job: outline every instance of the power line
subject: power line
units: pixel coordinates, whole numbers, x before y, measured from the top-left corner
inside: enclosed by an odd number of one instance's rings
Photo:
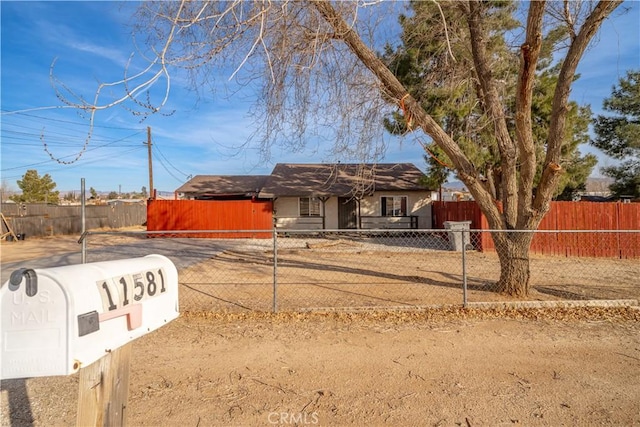
[[[36,137],[39,139],[44,135],[49,140],[62,139],[59,137],[68,138],[79,138],[86,139],[87,135],[87,124],[82,124],[84,129],[75,130],[67,127],[62,127],[63,131],[59,128],[48,129],[41,127],[36,127],[29,123],[28,125],[3,121],[2,133],[14,133]],[[109,128],[116,130],[134,132],[131,136],[132,137],[140,134],[145,131],[140,129],[118,128]],[[101,135],[94,132],[92,134],[92,140],[97,141],[106,141],[112,139],[111,137]],[[26,132],[21,130],[32,131],[30,132]],[[13,129],[15,128],[20,129],[20,130]]]
[[[143,149],[145,147],[140,146],[119,152],[115,154],[106,155],[89,160],[85,160],[80,164],[76,163],[71,165],[59,165],[59,167],[55,169],[51,169],[41,172],[44,173],[52,173],[62,168],[66,169],[70,169],[80,167],[84,167],[91,164],[95,163],[100,162],[114,158],[119,158],[126,154],[139,150]],[[13,179],[20,178],[23,176],[19,174],[17,175],[13,175],[7,176],[3,175],[2,179]],[[24,166],[25,169],[34,166],[38,166],[45,163],[52,162],[50,159],[49,161],[45,162],[38,163],[30,165]],[[5,170],[13,170],[18,168],[11,168]]]
[[[112,147],[114,143],[120,142],[125,139],[130,138],[139,134],[140,132],[129,136],[101,145],[88,149],[87,152],[95,151],[95,150],[107,147]],[[37,163],[8,168],[0,170],[0,172],[4,172],[19,169],[23,169],[34,166],[37,166],[54,161],[50,159],[46,159],[48,160]],[[62,159],[75,156],[77,154],[73,154],[61,157]],[[121,152],[110,156],[108,157],[117,157],[121,155]],[[134,146],[133,150],[138,149],[140,146]]]
[[[8,117],[23,116],[42,120],[51,121],[58,123],[72,124],[78,126],[87,126],[86,122],[81,123],[68,120],[58,119],[51,118],[27,113],[14,113],[10,111],[5,110],[1,110],[3,114],[11,114],[13,115]],[[96,124],[92,127],[97,128],[119,130],[138,131],[143,132],[144,130],[133,128],[116,127],[112,126],[98,125]],[[6,122],[7,118],[3,118],[3,122]]]
[[[154,151],[153,156],[160,164],[167,173],[177,181],[182,183],[184,181],[174,175],[167,167],[160,157],[155,154],[155,152]]]
[[[154,143],[156,150],[165,161],[170,166],[179,173],[185,176],[186,177],[190,176],[189,175],[183,172],[173,165],[167,158],[160,149],[157,143]]]
[[[43,143],[39,140],[40,136],[28,137],[14,136],[6,135],[7,132],[3,132],[2,139],[2,145],[7,146],[36,147],[42,147]],[[63,141],[47,140],[48,145],[70,148],[74,147]],[[131,147],[139,145],[139,143],[127,143],[120,145],[112,145],[112,147]],[[107,141],[107,140],[91,138],[93,143]],[[12,133],[9,130],[8,133]],[[11,141],[7,141],[8,138]],[[39,141],[34,141],[36,139]]]
[[[2,130],[3,140],[3,144],[7,143],[6,139],[17,140],[41,140],[42,136],[46,137],[48,143],[59,143],[69,145],[73,145],[73,141],[69,140],[79,138],[86,139],[87,134],[75,134],[77,135],[46,130],[47,131],[42,130],[26,129],[33,131],[31,132],[7,129],[5,125]],[[91,140],[95,142],[104,142],[112,140],[113,138],[92,134]],[[128,137],[132,137],[137,135],[143,131],[141,131]],[[126,139],[127,137],[123,138],[120,138],[120,140]]]

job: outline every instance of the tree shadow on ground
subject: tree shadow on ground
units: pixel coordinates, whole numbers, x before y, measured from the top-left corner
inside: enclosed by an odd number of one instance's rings
[[[249,311],[254,311],[255,309],[239,303],[229,300],[220,297],[196,288],[193,286],[183,283],[180,285],[191,290],[191,291],[221,302],[227,304]]]
[[[327,272],[361,276],[397,282],[398,283],[384,283],[390,285],[398,285],[405,284],[430,286],[460,291],[460,300],[462,301],[462,275],[440,272],[430,272],[431,274],[440,276],[442,280],[434,278],[416,275],[405,275],[331,263],[327,261],[319,262],[296,260],[284,257],[279,257],[277,263],[278,269],[298,269],[308,271]],[[342,285],[349,285],[357,284],[357,282],[336,283],[336,282],[316,280],[312,281],[287,280],[285,274],[279,274],[278,286],[298,285],[311,286],[341,293],[347,295],[354,295],[375,300],[410,306],[415,306],[415,302],[407,302],[396,299],[383,297],[373,292],[369,293],[361,290],[357,291],[351,290]],[[267,266],[273,264],[273,258],[258,252],[245,252],[225,251],[225,253],[215,258],[214,262],[230,265],[260,265]],[[467,284],[467,290],[484,291],[488,290],[486,282],[480,279],[470,279]],[[358,283],[366,286],[367,283]]]

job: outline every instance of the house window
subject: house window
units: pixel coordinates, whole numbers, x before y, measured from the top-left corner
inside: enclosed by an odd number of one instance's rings
[[[299,206],[300,216],[319,216],[321,215],[320,211],[321,203],[319,199],[315,197],[304,197],[299,199]]]
[[[381,198],[381,216],[407,216],[407,210],[408,200],[407,196],[386,196]]]

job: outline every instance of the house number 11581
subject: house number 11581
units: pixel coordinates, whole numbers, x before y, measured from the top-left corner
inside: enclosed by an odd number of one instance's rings
[[[112,311],[130,304],[144,300],[166,292],[165,282],[164,279],[165,275],[163,269],[145,271],[128,275],[124,275],[97,282],[97,286],[102,300],[104,311]]]

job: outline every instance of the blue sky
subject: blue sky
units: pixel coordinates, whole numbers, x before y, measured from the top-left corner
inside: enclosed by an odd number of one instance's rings
[[[60,108],[61,104],[49,82],[49,72],[52,62],[56,59],[55,75],[61,82],[87,98],[92,98],[98,83],[121,80],[131,53],[135,51],[129,27],[133,4],[114,2],[24,2],[2,1],[1,6],[1,166],[0,178],[11,190],[19,190],[16,182],[29,169],[36,169],[41,176],[48,172],[63,193],[80,189],[80,178],[85,178],[87,188],[92,187],[99,191],[140,191],[143,186],[149,188],[147,153],[147,125],[152,129],[154,189],[171,193],[191,176],[201,174],[268,174],[276,162],[312,162],[333,161],[323,143],[311,144],[306,151],[294,153],[275,147],[269,161],[261,162],[256,147],[238,148],[256,129],[247,114],[250,104],[238,97],[229,100],[222,96],[195,95],[178,73],[173,77],[169,102],[165,111],[173,114],[151,116],[144,122],[121,107],[98,112],[92,137],[79,160],[67,165],[84,148],[89,122],[76,111]],[[610,95],[612,86],[630,69],[640,68],[640,2],[628,1],[623,6],[631,9],[625,14],[616,11],[614,18],[604,23],[598,41],[586,54],[579,69],[581,76],[572,89],[572,99],[591,106],[595,113],[601,112],[602,100]],[[384,162],[411,162],[424,169],[421,147],[408,139],[401,141],[390,139]],[[594,148],[586,146],[580,150],[599,154],[599,167],[613,163]],[[44,143],[57,159],[51,159],[44,149]],[[140,65],[134,61],[132,69]],[[22,113],[7,113],[28,110]]]

